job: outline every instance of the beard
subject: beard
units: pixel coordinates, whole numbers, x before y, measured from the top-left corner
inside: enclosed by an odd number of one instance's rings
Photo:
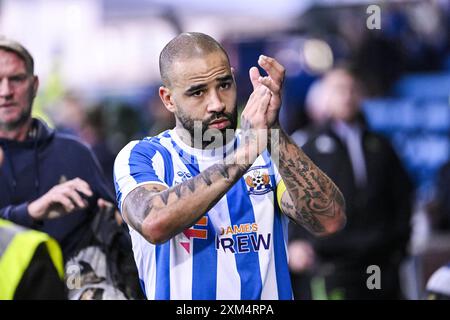
[[[4,131],[14,131],[20,128],[30,120],[31,116],[33,101],[34,103],[35,93],[32,85],[30,85],[28,89],[26,94],[27,96],[27,105],[23,108],[21,110],[19,114],[15,119],[8,121],[2,121],[0,118],[0,129]]]
[[[21,127],[30,119],[31,115],[31,105],[27,107],[23,109],[22,109],[18,117],[12,121],[4,122],[0,120],[0,129],[6,131],[13,131]]]
[[[235,131],[237,127],[237,107],[236,105],[232,113],[224,112],[216,112],[207,119],[205,120],[196,119],[192,118],[179,107],[176,114],[178,121],[182,124],[183,128],[187,130],[190,135],[192,145],[200,146],[204,149],[210,146],[214,145],[214,147],[221,146],[225,145],[228,141],[226,131],[229,130]],[[211,122],[220,118],[224,118],[228,120],[230,124],[227,128],[219,129],[212,129],[216,132],[220,131],[220,137],[214,134],[214,141],[212,144],[210,140],[205,141],[205,133],[209,130],[213,131],[209,127]],[[216,141],[218,137],[221,141]]]

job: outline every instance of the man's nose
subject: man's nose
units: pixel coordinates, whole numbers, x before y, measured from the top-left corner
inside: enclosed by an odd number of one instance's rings
[[[10,97],[12,94],[12,90],[10,82],[7,78],[4,78],[0,79],[0,97]]]
[[[221,112],[225,110],[226,106],[222,99],[220,95],[217,91],[212,91],[210,99],[208,105],[208,112]]]

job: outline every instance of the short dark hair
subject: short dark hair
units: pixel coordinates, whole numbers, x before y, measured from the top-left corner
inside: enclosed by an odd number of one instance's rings
[[[166,86],[170,86],[170,69],[174,61],[203,55],[218,51],[222,51],[229,62],[229,58],[226,52],[219,42],[218,42],[210,36],[202,33],[194,32],[186,32],[188,33],[183,33],[177,36],[168,43],[163,49],[160,54],[159,60],[159,64],[161,79],[165,87]]]
[[[26,72],[31,75],[34,74],[34,62],[33,58],[27,49],[22,45],[16,41],[11,39],[9,39],[3,36],[0,36],[0,49],[1,49],[14,53],[23,60],[25,64]]]

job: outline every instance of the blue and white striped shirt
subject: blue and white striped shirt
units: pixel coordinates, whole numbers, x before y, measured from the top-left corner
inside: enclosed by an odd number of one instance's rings
[[[287,246],[287,231],[288,219],[281,212],[276,200],[276,189],[281,177],[266,150],[255,162],[242,178],[194,225],[163,244],[154,245],[145,240],[138,232],[130,228],[134,254],[140,279],[148,299],[231,299],[292,299],[292,291],[288,269]],[[128,143],[117,156],[114,168],[114,176],[118,203],[121,210],[124,200],[128,194],[138,186],[149,183],[161,184],[170,187],[191,178],[220,160],[239,144],[239,133],[235,140],[222,148],[207,150],[194,149],[184,144],[174,130],[168,130],[157,136]]]

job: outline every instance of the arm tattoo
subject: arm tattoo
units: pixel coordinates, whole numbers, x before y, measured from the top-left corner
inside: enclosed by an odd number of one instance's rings
[[[168,189],[162,186],[148,185],[141,186],[132,191],[125,200],[124,205],[124,209],[130,225],[143,235],[143,224],[145,219],[149,216],[153,218],[173,214],[170,218],[170,235],[172,236],[177,234],[194,223],[206,212],[218,202],[228,190],[248,169],[249,165],[227,164],[215,164],[210,167],[196,176]]]
[[[321,233],[325,231],[324,227],[322,225],[315,216],[307,212],[302,213],[298,214],[294,206],[289,202],[285,200],[281,200],[281,205],[285,214],[291,219],[295,222],[300,224],[306,227],[315,233]],[[297,216],[297,219],[293,218]]]
[[[144,185],[137,188],[130,193],[129,197],[125,199],[124,206],[125,211],[130,224],[139,232],[142,233],[142,224],[147,215],[152,209],[152,204],[150,200],[153,195],[161,190],[155,186],[148,187]]]
[[[281,206],[284,213],[297,223],[302,225],[314,233],[318,234],[326,232],[326,224],[331,222],[336,219],[342,219],[345,206],[345,202],[341,193],[329,177],[324,174],[303,152],[303,151],[290,140],[282,130],[280,130],[280,139],[278,143],[276,141],[271,144],[272,148],[271,152],[279,152],[279,170],[282,177],[291,200],[287,201],[284,197]]]

